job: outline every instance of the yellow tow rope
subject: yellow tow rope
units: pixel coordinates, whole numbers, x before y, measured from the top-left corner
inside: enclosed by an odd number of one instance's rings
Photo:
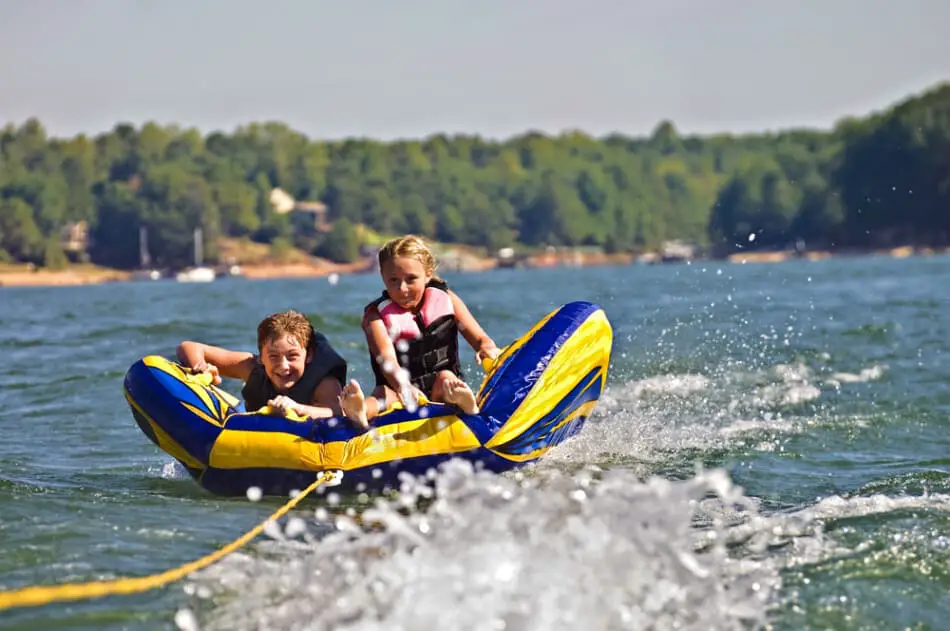
[[[209,566],[245,544],[262,532],[266,524],[281,517],[321,485],[334,479],[333,472],[325,472],[309,486],[272,514],[269,518],[226,546],[202,558],[158,574],[141,577],[128,577],[105,581],[65,584],[50,586],[33,586],[7,591],[0,591],[0,611],[15,607],[38,606],[56,602],[90,599],[113,595],[123,595],[144,592],[181,579],[191,573]]]

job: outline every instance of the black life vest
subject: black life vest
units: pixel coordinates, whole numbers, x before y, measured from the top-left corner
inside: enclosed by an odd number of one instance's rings
[[[242,396],[245,402],[245,410],[254,411],[266,405],[268,401],[280,394],[287,396],[300,403],[308,405],[312,403],[315,390],[322,380],[328,376],[336,378],[342,386],[346,384],[347,370],[347,363],[332,347],[324,335],[314,331],[311,360],[306,366],[300,380],[286,392],[278,392],[267,376],[259,356],[242,390]]]
[[[409,312],[391,300],[385,289],[380,297],[367,306],[364,313],[378,312],[394,342],[400,366],[406,369],[410,376],[410,382],[427,396],[431,396],[433,384],[438,373],[447,369],[463,379],[459,358],[458,341],[459,331],[447,284],[443,281],[432,279],[427,284],[421,307],[415,312]],[[388,384],[384,372],[375,358],[370,357],[377,386]],[[401,351],[402,341],[406,344]]]

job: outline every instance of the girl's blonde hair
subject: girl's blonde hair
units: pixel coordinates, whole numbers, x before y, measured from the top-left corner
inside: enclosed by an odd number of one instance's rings
[[[438,264],[431,250],[423,239],[411,234],[390,240],[383,245],[378,252],[378,261],[381,268],[386,262],[398,257],[409,257],[414,258],[422,264],[426,274],[438,281],[442,281],[436,274]]]

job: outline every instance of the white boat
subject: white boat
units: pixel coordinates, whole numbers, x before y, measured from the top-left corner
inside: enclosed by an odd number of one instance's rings
[[[177,282],[209,282],[214,281],[216,277],[216,273],[214,269],[203,265],[203,236],[202,229],[199,227],[194,230],[194,259],[195,263],[194,267],[187,268],[177,273],[175,277]]]
[[[194,267],[178,272],[175,277],[177,282],[210,282],[215,280],[216,276],[215,272],[212,268],[206,267]]]

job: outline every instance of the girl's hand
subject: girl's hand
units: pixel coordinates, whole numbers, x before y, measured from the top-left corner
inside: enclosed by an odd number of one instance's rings
[[[501,351],[496,345],[492,344],[484,346],[477,351],[475,355],[476,362],[482,367],[487,360],[494,360],[500,355]]]
[[[409,385],[398,390],[398,394],[399,398],[402,403],[404,408],[408,410],[415,410],[420,404],[420,399],[427,400],[427,399],[422,391],[414,386]]]

